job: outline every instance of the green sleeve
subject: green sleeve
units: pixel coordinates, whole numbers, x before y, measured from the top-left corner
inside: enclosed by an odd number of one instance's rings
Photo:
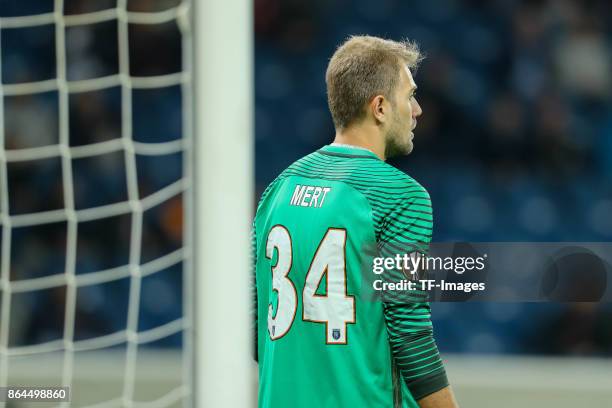
[[[433,329],[430,316],[430,309],[425,292],[417,290],[400,299],[385,299],[384,310],[386,324],[392,353],[402,377],[416,401],[447,386],[448,382],[443,364],[433,336]],[[433,222],[431,204],[428,194],[422,187],[404,195],[394,208],[385,218],[379,248],[381,256],[392,257],[397,253],[403,254],[417,251],[425,255],[431,240]],[[402,271],[396,271],[397,275],[393,276],[391,271],[385,271],[388,280],[406,279]]]

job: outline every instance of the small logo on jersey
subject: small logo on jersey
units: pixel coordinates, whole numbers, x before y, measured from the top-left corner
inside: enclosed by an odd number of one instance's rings
[[[334,340],[336,340],[340,339],[341,334],[340,333],[340,329],[333,329],[332,332],[332,336]]]

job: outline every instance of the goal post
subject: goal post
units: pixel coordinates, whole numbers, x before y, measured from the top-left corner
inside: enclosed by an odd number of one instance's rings
[[[181,0],[144,10],[131,9],[129,0],[120,0],[105,9],[69,14],[63,0],[54,0],[42,14],[0,16],[0,46],[4,35],[39,27],[51,28],[48,47],[55,49],[52,76],[17,82],[11,79],[2,83],[4,48],[0,54],[0,223],[2,227],[0,274],[0,385],[35,385],[41,382],[73,387],[74,406],[104,407],[199,406],[248,407],[254,403],[254,365],[251,354],[250,226],[253,206],[253,6],[248,0]],[[9,167],[39,160],[53,160],[59,164],[62,207],[21,213],[11,208]],[[57,140],[43,141],[35,146],[7,144],[5,105],[10,98],[51,93],[57,106]],[[16,244],[14,231],[19,228],[35,228],[52,224],[65,225],[65,266],[41,276],[11,274]],[[117,71],[77,79],[70,71],[69,36],[100,23],[116,26]],[[133,26],[147,26],[147,32],[162,24],[176,25],[180,36],[182,69],[146,76],[132,70],[131,54],[138,43]],[[114,281],[127,283],[126,324],[115,331],[91,337],[78,336],[77,305],[94,286],[103,294]],[[19,317],[21,296],[36,296],[38,290],[59,291],[66,288],[60,302],[64,307],[56,338],[28,345],[10,340]],[[71,126],[73,103],[83,93],[108,92],[117,90],[118,130],[109,140],[74,143]],[[124,248],[129,256],[111,267],[86,270],[77,264],[86,222],[104,222],[115,217],[126,217],[129,236]],[[156,92],[171,88],[180,90],[182,134],[165,135],[163,140],[140,138],[136,123],[140,92]],[[108,154],[119,160],[118,177],[100,173],[99,178],[117,177],[125,183],[126,195],[92,207],[79,204],[76,160],[109,161]],[[152,211],[172,200],[183,203],[183,242],[170,252],[144,259],[146,219]],[[152,291],[145,288],[170,270],[182,284],[182,315],[153,327],[140,325],[140,317]],[[173,154],[182,156],[182,173],[165,185],[141,191],[139,183],[146,171],[138,160],[162,158]],[[155,342],[181,333],[183,350],[169,353],[146,347]],[[89,389],[83,385],[105,368],[113,371]],[[33,373],[32,366],[46,360],[53,369]],[[155,373],[155,360],[159,359],[159,371]],[[144,390],[138,383],[148,383]]]
[[[250,264],[248,251],[254,192],[253,141],[253,21],[252,2],[248,0],[208,0],[193,2],[195,101],[194,105],[195,145],[194,167],[195,215],[194,231],[195,291],[195,404],[202,407],[252,407],[254,397],[253,366],[251,353],[250,288]]]
[[[16,50],[15,46],[0,51],[0,222],[2,229],[0,252],[0,385],[72,385],[74,406],[103,407],[123,406],[248,407],[254,405],[254,365],[251,354],[250,228],[253,205],[253,4],[247,0],[182,0],[142,9],[131,9],[129,0],[119,0],[108,8],[69,14],[63,0],[54,0],[41,14],[0,16],[0,45],[6,46],[5,38],[23,30],[43,28],[50,34],[46,46],[54,48],[53,72],[48,77],[5,80],[3,58]],[[58,164],[62,203],[25,213],[12,207],[10,169],[47,160]],[[52,225],[65,227],[64,265],[38,276],[11,272],[16,261],[29,254],[19,253],[15,231]],[[78,33],[100,23],[116,27],[116,71],[75,78],[68,46]],[[180,35],[182,67],[147,76],[132,70],[131,52],[138,46],[137,25],[148,32],[163,24],[172,25]],[[117,131],[107,140],[92,139],[81,145],[71,129],[74,102],[85,93],[102,93],[117,90]],[[5,112],[12,99],[52,94],[45,103],[56,107],[57,118],[49,124],[34,112],[27,120],[54,127],[58,137],[22,145],[7,142],[8,116]],[[94,289],[103,294],[120,281],[129,289],[119,295],[126,306],[126,322],[92,337],[82,335],[76,314],[80,304]],[[171,88],[180,92],[180,99],[181,135],[164,128],[162,140],[143,138],[136,119],[143,93],[160,92]],[[96,264],[90,271],[77,261],[84,250],[79,246],[91,222],[104,229],[117,217],[124,217],[128,238],[123,245],[128,256],[112,265]],[[24,296],[39,296],[38,291],[64,293],[55,300],[64,310],[50,339],[24,345],[12,327],[28,314],[23,312]],[[183,240],[166,253],[143,257],[147,244],[143,240],[152,212],[171,202],[183,202]],[[77,183],[81,161],[119,164],[114,175],[99,173],[99,179],[120,179],[126,194],[93,205],[80,202],[83,183]],[[160,288],[165,279],[181,282],[182,294],[176,293],[173,303],[182,302],[182,315],[169,314],[168,321],[155,320],[141,327],[141,317],[157,299],[151,288]],[[166,184],[141,190],[140,182],[150,168],[142,163],[178,155],[182,158],[182,172]],[[174,352],[160,351],[148,346],[181,333],[183,348]],[[31,370],[38,362],[49,362],[50,371]],[[94,387],[86,387],[94,375],[101,377]],[[48,198],[36,191],[36,199],[43,202]]]

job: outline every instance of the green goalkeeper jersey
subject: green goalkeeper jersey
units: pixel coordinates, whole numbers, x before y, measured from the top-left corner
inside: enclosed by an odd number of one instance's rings
[[[427,191],[412,178],[381,160],[368,150],[343,145],[328,145],[294,163],[270,184],[262,195],[254,222],[254,249],[256,301],[256,357],[259,363],[259,407],[284,408],[333,408],[418,407],[415,401],[448,385],[444,368],[433,337],[429,306],[424,293],[414,292],[410,301],[382,301],[375,296],[371,283],[378,278],[372,271],[374,257],[391,257],[412,247],[423,253],[431,240],[432,224],[431,204]]]

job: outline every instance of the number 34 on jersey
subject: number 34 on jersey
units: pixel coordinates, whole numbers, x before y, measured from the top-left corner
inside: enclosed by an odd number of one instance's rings
[[[325,324],[326,344],[347,344],[347,325],[355,323],[355,297],[347,295],[346,252],[347,230],[339,228],[329,228],[322,238],[313,256],[303,284],[302,297],[302,321]],[[271,303],[268,308],[268,332],[272,340],[279,340],[291,330],[298,309],[298,291],[290,275],[293,262],[293,242],[289,231],[284,225],[274,225],[268,234],[266,245],[266,257],[272,262],[275,249],[278,253],[277,262],[271,267],[272,277],[272,290],[277,293],[278,302],[275,314]],[[326,293],[322,295],[316,293],[324,277],[326,281]]]

